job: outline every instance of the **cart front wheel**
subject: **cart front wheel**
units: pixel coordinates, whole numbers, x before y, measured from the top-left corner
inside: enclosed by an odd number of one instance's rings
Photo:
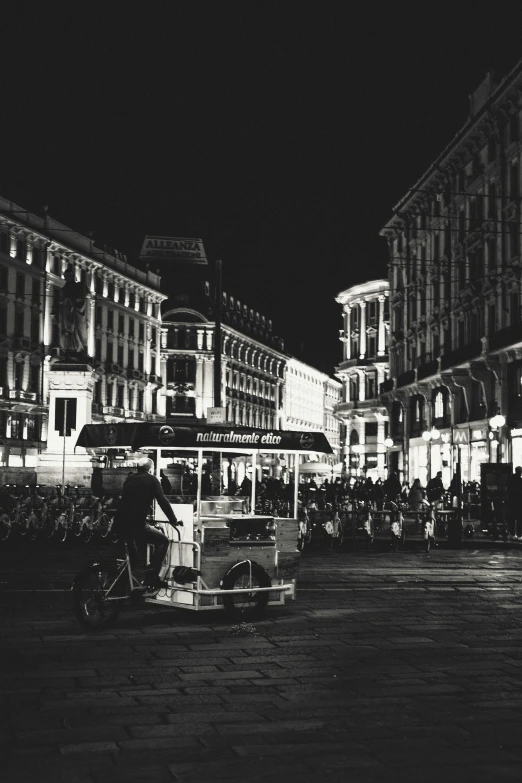
[[[258,593],[254,591],[258,587],[270,587],[272,583],[270,578],[266,571],[255,562],[244,561],[235,565],[227,572],[220,585],[223,590],[238,590],[251,589],[253,592],[242,592],[235,595],[229,592],[223,596],[223,603],[226,612],[235,619],[243,620],[257,618],[261,616],[266,608],[269,598],[269,593],[265,592]]]

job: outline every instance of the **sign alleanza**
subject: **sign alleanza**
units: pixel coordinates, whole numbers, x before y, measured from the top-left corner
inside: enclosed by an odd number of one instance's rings
[[[145,260],[159,260],[181,263],[202,264],[207,266],[208,262],[202,240],[195,238],[181,238],[158,236],[146,236],[143,243],[140,255],[140,259]]]

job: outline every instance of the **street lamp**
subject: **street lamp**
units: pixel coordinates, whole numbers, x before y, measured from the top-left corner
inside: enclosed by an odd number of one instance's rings
[[[394,441],[389,437],[387,437],[384,441],[384,446],[388,449],[394,446]]]
[[[497,430],[504,426],[506,421],[504,416],[498,411],[490,420],[489,424],[493,430]]]
[[[506,421],[505,417],[500,412],[499,408],[497,408],[497,413],[490,419],[489,424],[493,432],[489,433],[492,446],[496,447],[496,462],[501,463],[501,435],[500,430],[505,425]]]
[[[431,431],[427,430],[426,430],[422,432],[422,437],[426,442],[427,443],[432,439],[432,435]]]
[[[363,450],[362,444],[353,444],[351,447],[352,452],[357,456],[354,462],[355,474],[357,476],[359,475],[360,461],[360,455]]]

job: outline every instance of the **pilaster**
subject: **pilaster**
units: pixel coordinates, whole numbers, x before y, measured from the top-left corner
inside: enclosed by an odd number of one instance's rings
[[[377,351],[380,356],[385,354],[385,336],[384,313],[384,304],[385,298],[382,294],[378,299],[379,303],[379,312],[378,335],[378,346]]]
[[[360,301],[360,342],[359,346],[360,356],[359,358],[364,359],[366,355],[366,301]]]

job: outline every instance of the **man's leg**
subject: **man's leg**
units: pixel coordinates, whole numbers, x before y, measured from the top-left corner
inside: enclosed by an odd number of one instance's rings
[[[153,552],[151,556],[150,564],[145,576],[145,583],[153,587],[157,586],[159,579],[159,573],[167,551],[169,542],[167,536],[157,529],[146,524],[142,537],[145,542],[153,546]]]

